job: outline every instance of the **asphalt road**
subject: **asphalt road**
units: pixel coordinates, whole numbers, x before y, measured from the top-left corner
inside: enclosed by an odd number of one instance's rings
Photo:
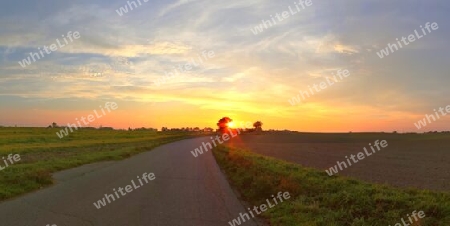
[[[243,206],[238,200],[221,172],[210,151],[196,158],[189,152],[200,145],[202,141],[208,141],[210,137],[206,137],[179,141],[158,147],[151,151],[117,162],[110,162],[88,165],[54,174],[57,183],[53,186],[0,204],[0,226],[7,226],[117,226],[212,226],[229,225],[228,222],[246,212]],[[105,194],[114,194],[113,189],[123,188],[127,185],[131,185],[133,179],[138,187],[124,196],[119,193],[119,197],[99,210],[92,204],[105,197]],[[156,179],[140,185],[137,176],[141,178],[144,173],[154,173]],[[254,221],[247,221],[243,225],[248,226],[257,225]]]

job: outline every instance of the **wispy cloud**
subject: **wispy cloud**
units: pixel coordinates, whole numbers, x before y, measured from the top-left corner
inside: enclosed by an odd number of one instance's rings
[[[315,118],[342,116],[348,108],[361,113],[368,109],[376,113],[366,115],[375,120],[402,120],[398,115],[407,117],[428,111],[434,106],[442,106],[450,92],[446,86],[450,81],[448,64],[444,60],[449,58],[448,30],[443,27],[422,41],[403,49],[382,63],[374,54],[394,39],[408,33],[419,25],[434,21],[445,23],[449,18],[445,10],[449,3],[426,4],[419,1],[365,1],[351,0],[344,2],[328,1],[315,1],[311,7],[257,36],[248,31],[254,25],[276,13],[284,10],[293,2],[285,1],[277,2],[266,0],[234,1],[202,0],[151,1],[122,17],[117,16],[115,9],[124,5],[124,1],[114,0],[107,2],[54,2],[30,3],[30,7],[23,7],[16,3],[0,10],[0,97],[13,96],[20,99],[17,103],[26,108],[28,99],[35,98],[45,101],[53,101],[60,98],[98,99],[107,97],[125,101],[160,103],[161,111],[174,109],[175,103],[210,113],[226,112],[247,115],[258,112],[278,124],[277,117],[282,117],[280,127],[288,118],[292,120],[300,114],[316,114]],[[292,109],[285,106],[288,98],[298,91],[328,76],[338,68],[346,68],[352,71],[352,78],[308,100],[307,104]],[[82,38],[23,70],[17,62],[32,51],[49,44],[69,30],[80,32]],[[178,65],[187,63],[203,50],[214,50],[216,57],[161,87],[152,86],[153,81]],[[301,120],[291,126],[297,128],[306,123]],[[323,111],[325,107],[339,110]]]

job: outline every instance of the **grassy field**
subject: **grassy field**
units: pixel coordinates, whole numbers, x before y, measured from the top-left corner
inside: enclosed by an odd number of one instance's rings
[[[411,215],[414,210],[423,211],[426,216],[410,226],[450,226],[450,193],[411,189],[401,189],[383,185],[377,185],[340,176],[328,176],[324,171],[310,168],[305,168],[300,165],[264,156],[243,149],[221,146],[212,150],[217,161],[233,186],[239,191],[243,199],[253,206],[257,206],[266,203],[266,199],[271,199],[271,195],[287,191],[292,195],[290,199],[261,214],[273,226],[337,226],[348,225],[355,226],[369,225],[373,226],[402,225],[401,218],[408,222],[407,214]]]
[[[5,157],[10,154],[19,154],[21,158],[20,161],[0,171],[0,201],[26,193],[53,184],[52,173],[90,163],[111,160],[118,160],[126,158],[138,153],[146,151],[163,144],[191,137],[203,135],[199,133],[177,132],[133,131],[104,130],[84,129],[75,131],[68,136],[61,139],[57,137],[56,133],[59,129],[37,128],[6,128],[0,128],[0,158]],[[0,166],[5,167],[3,160],[0,160]]]
[[[386,140],[389,146],[338,172],[339,175],[347,176],[373,183],[386,184],[403,188],[414,188],[427,189],[435,191],[450,191],[450,165],[448,161],[450,157],[450,133],[408,134],[378,133],[298,133],[276,132],[265,132],[258,135],[249,134],[229,141],[227,145],[248,150],[261,155],[268,156],[309,167],[327,171],[339,161],[345,161],[345,156],[349,157],[363,151],[364,146],[369,149],[369,143],[373,144],[375,140]]]

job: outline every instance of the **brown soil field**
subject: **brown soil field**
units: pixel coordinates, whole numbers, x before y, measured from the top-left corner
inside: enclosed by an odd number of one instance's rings
[[[370,133],[340,133],[332,134],[285,132],[264,132],[260,134],[242,134],[228,141],[227,145],[246,149],[262,155],[273,157],[305,166],[322,170],[335,166],[337,161],[346,161],[345,156],[355,155],[365,147],[369,150],[369,143],[373,144],[375,140],[384,140],[388,141],[388,146],[356,163],[338,172],[338,174],[370,182],[395,186],[404,188],[408,187],[438,191],[450,191],[450,133],[414,134]]]

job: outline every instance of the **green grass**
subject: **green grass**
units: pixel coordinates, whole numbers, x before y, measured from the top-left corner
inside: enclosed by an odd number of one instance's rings
[[[290,226],[350,226],[368,225],[372,226],[389,225],[393,226],[403,218],[407,220],[407,214],[411,214],[415,210],[425,212],[426,216],[414,225],[446,226],[450,225],[450,193],[442,193],[423,190],[405,189],[400,189],[383,185],[377,185],[339,176],[329,176],[323,171],[303,167],[299,165],[256,154],[248,151],[223,146],[219,146],[212,151],[218,163],[227,176],[231,184],[240,192],[243,199],[253,206],[258,206],[265,203],[267,199],[281,191],[290,193],[291,198],[261,214],[271,225]]]
[[[0,201],[42,188],[53,184],[52,173],[94,162],[113,160],[120,160],[151,149],[160,145],[191,137],[204,135],[200,133],[175,132],[133,131],[103,130],[82,129],[75,131],[68,136],[61,139],[57,137],[56,133],[59,129],[36,128],[6,128],[0,128],[0,158],[5,157],[9,154],[18,154],[22,157],[20,161],[0,171]],[[3,168],[5,166],[2,159],[0,164]]]

